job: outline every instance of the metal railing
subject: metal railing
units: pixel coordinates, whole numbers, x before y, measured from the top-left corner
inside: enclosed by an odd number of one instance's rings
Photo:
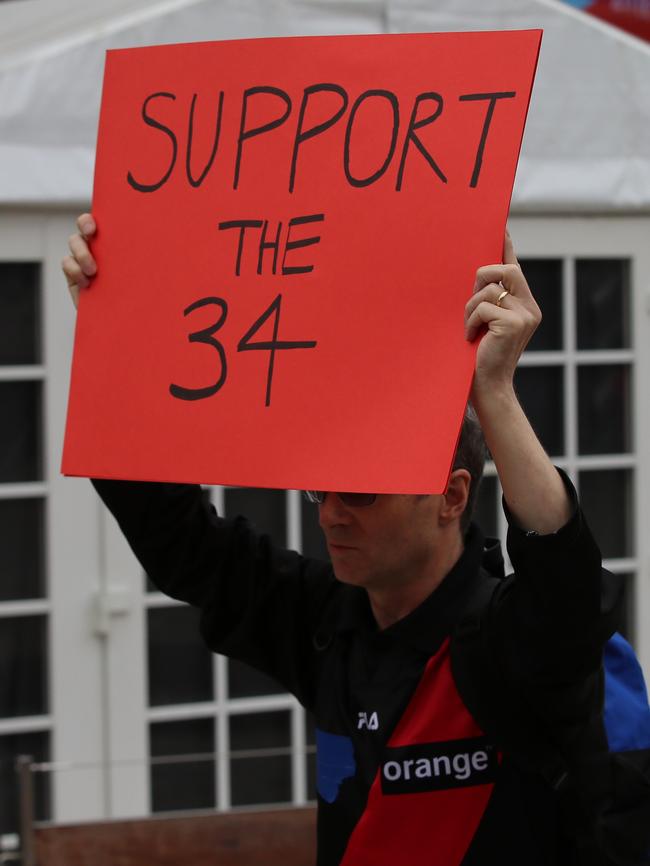
[[[17,796],[19,816],[19,850],[0,850],[0,866],[21,862],[21,866],[37,866],[36,855],[36,827],[35,774],[73,770],[94,769],[107,769],[106,762],[39,762],[29,755],[20,755],[14,760],[17,780]],[[233,750],[226,753],[217,752],[199,753],[149,757],[146,761],[136,759],[111,762],[110,767],[125,767],[145,764],[150,767],[161,765],[171,765],[206,761],[291,756],[294,750],[291,746]],[[315,754],[316,746],[306,746],[304,754]],[[144,814],[143,818],[152,817]]]

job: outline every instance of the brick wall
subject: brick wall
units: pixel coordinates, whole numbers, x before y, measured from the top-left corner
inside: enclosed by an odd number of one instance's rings
[[[36,830],[36,856],[38,866],[180,866],[302,866],[313,866],[315,859],[315,837],[316,815],[314,808],[256,812],[244,812],[171,818],[159,818],[78,825],[42,826]]]

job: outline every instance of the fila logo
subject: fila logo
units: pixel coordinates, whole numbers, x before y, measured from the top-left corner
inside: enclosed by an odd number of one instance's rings
[[[376,711],[369,714],[365,712],[359,712],[358,717],[358,730],[365,728],[369,730],[378,730],[379,726],[378,719],[378,715]]]

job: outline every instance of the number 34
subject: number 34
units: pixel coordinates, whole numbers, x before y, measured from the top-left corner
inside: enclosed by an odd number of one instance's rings
[[[237,351],[268,350],[269,354],[265,405],[270,407],[275,358],[275,352],[279,350],[315,348],[317,341],[283,341],[278,339],[281,309],[282,295],[278,294],[269,306],[253,324],[237,344]],[[227,378],[227,361],[225,349],[221,342],[213,336],[225,323],[228,312],[228,306],[225,299],[218,297],[204,297],[190,304],[184,311],[184,317],[200,308],[212,304],[220,308],[220,315],[216,322],[206,328],[190,333],[187,340],[191,343],[202,343],[212,346],[219,356],[220,372],[219,377],[214,384],[199,388],[189,388],[170,383],[169,390],[173,397],[184,400],[198,400],[207,398],[217,393],[225,383]],[[275,316],[273,324],[272,340],[252,342],[252,338],[272,315]]]

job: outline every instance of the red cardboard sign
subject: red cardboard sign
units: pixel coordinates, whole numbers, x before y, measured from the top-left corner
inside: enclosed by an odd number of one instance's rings
[[[111,51],[107,54],[97,154],[93,209],[99,228],[93,247],[99,274],[80,302],[63,464],[65,474],[123,478],[352,491],[431,493],[445,488],[472,375],[475,349],[463,340],[463,311],[478,265],[500,261],[504,229],[542,32],[536,31],[265,39],[178,45]]]

